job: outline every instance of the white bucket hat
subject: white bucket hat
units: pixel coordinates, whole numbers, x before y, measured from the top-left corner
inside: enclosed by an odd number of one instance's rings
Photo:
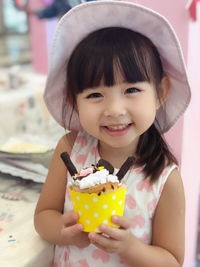
[[[65,122],[63,122],[63,115],[62,106],[63,100],[66,96],[66,65],[74,49],[78,43],[91,33],[99,29],[109,27],[123,27],[141,33],[150,39],[157,48],[161,58],[165,75],[170,77],[172,87],[168,98],[164,105],[164,111],[161,107],[157,112],[156,117],[162,133],[168,131],[182,115],[190,102],[191,94],[182,51],[176,35],[172,27],[164,17],[152,10],[140,5],[128,2],[116,1],[99,1],[95,2],[90,2],[79,5],[73,8],[67,13],[62,18],[58,24],[53,38],[50,56],[50,61],[44,97],[45,102],[49,111],[54,118],[61,126],[68,125],[70,118],[70,130],[82,130],[76,110],[75,112],[67,102]]]

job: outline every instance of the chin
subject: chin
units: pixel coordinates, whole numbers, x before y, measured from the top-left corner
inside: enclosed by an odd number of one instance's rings
[[[133,149],[134,149],[136,142],[137,144],[138,139],[130,141],[121,141],[117,140],[108,142],[110,141],[101,140],[105,143],[105,144],[113,148],[120,149],[120,148],[123,149],[127,147],[129,147],[129,149],[132,145]]]

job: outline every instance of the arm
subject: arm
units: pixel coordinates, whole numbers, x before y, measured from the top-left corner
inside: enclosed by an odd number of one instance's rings
[[[130,233],[131,220],[125,217],[113,216],[113,221],[121,226],[122,229],[117,229],[109,226],[103,225],[100,228],[103,232],[109,235],[112,239],[91,233],[88,235],[92,243],[108,252],[113,252],[118,253],[121,258],[131,266],[144,267],[178,267],[182,266],[184,258],[184,239],[185,203],[183,185],[179,174],[177,170],[174,170],[169,177],[166,183],[156,210],[155,216],[153,222],[153,236],[152,245],[147,245],[145,244]]]
[[[86,233],[82,232],[83,226],[77,223],[78,215],[72,211],[63,215],[64,201],[65,201],[66,183],[66,179],[67,171],[65,166],[60,157],[60,154],[66,150],[69,154],[71,151],[71,142],[75,137],[73,132],[68,135],[63,137],[59,142],[56,148],[50,164],[48,175],[44,185],[42,189],[38,203],[35,211],[34,220],[35,228],[39,235],[45,239],[49,242],[55,244],[64,245],[71,244],[83,247],[89,244],[89,241]]]

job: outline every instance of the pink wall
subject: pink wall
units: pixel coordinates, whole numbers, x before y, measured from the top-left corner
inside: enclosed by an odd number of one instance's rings
[[[166,17],[171,23],[175,29],[178,36],[180,40],[183,50],[185,56],[187,56],[187,41],[188,23],[188,13],[185,9],[186,4],[187,0],[164,1],[154,0],[139,0],[133,1],[135,0],[129,0],[132,2],[144,5],[145,6],[151,8],[156,11],[157,11]]]
[[[46,29],[45,20],[40,20],[35,16],[34,15],[29,17],[30,37],[31,46],[32,54],[32,63],[35,71],[41,73],[47,73],[47,55],[46,34]],[[38,9],[41,7],[42,9],[42,4],[41,0],[30,0],[29,3],[30,8],[34,9]]]
[[[185,267],[194,266],[193,261],[194,261],[196,246],[197,231],[198,211],[199,185],[200,177],[199,173],[200,159],[199,153],[200,149],[200,140],[199,136],[200,130],[200,75],[199,73],[200,67],[200,9],[200,2],[197,6],[197,15],[198,21],[193,23],[190,19],[189,27],[188,50],[188,69],[191,87],[192,89],[192,98],[191,103],[187,112],[184,118],[183,144],[182,163],[182,172],[184,180],[185,189],[186,193],[186,209],[187,207],[186,225],[187,229],[186,234],[186,252]]]

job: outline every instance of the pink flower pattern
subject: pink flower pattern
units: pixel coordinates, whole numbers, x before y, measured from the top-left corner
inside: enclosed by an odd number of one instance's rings
[[[91,148],[90,152],[92,155],[96,155],[97,153],[97,147],[95,146]]]
[[[138,215],[139,216],[135,216],[132,220],[132,224],[131,227],[134,228],[138,227],[141,228],[145,225],[145,220],[142,216]]]
[[[157,199],[156,198],[152,200],[147,204],[147,209],[148,211],[152,211],[154,208],[155,210],[155,208],[157,204]]]
[[[148,242],[149,234],[146,232],[144,232],[142,236],[139,238],[142,242],[146,243],[147,240]]]
[[[95,249],[97,250],[94,250],[92,255],[94,259],[99,260],[100,260],[104,263],[108,262],[110,258],[109,254],[100,249]]]
[[[87,155],[83,154],[79,154],[81,155],[77,155],[76,159],[76,163],[79,164],[85,165],[84,164],[87,158]]]
[[[126,197],[125,201],[125,205],[130,209],[134,209],[136,206],[136,202],[134,198],[129,194],[127,194]]]
[[[80,267],[89,267],[89,266],[86,259],[81,259],[83,260],[79,260]]]
[[[83,147],[87,146],[88,142],[85,136],[79,135],[78,137],[77,135],[76,142],[76,143],[81,145],[81,147]]]
[[[143,179],[143,180],[139,182],[136,186],[137,190],[140,191],[145,190],[147,192],[151,192],[153,188],[153,186],[149,181],[148,179]]]

